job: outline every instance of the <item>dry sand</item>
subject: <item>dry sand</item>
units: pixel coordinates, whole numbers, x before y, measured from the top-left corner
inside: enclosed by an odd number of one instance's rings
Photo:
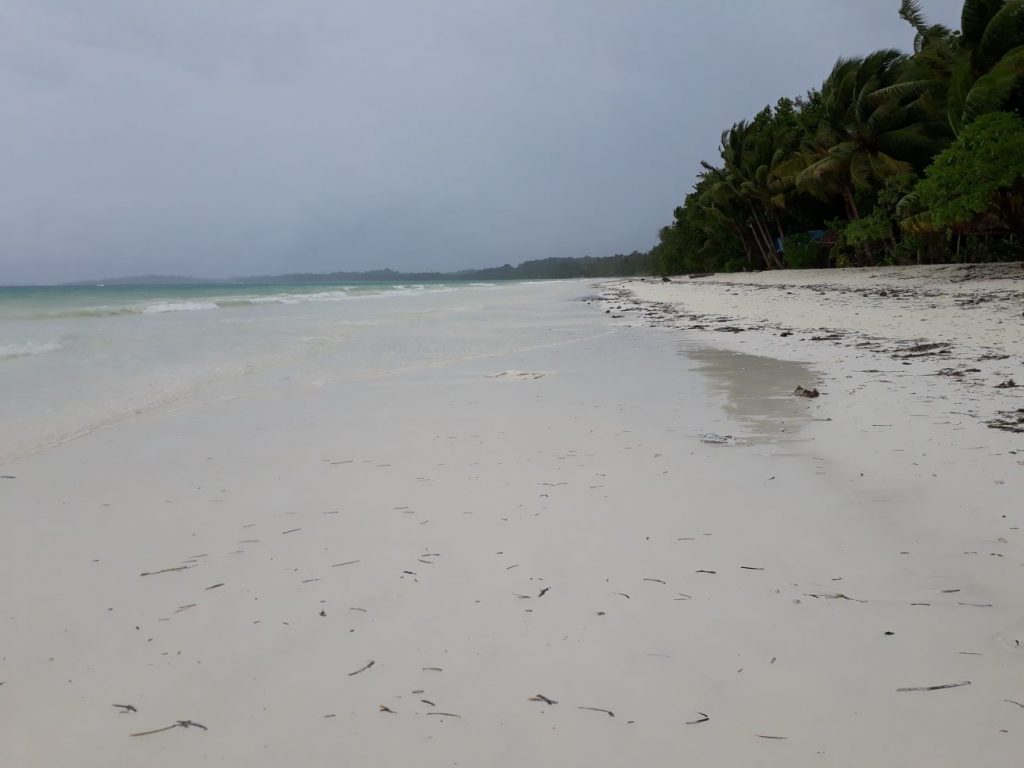
[[[1022,407],[1020,390],[993,388],[1008,378],[1024,379],[1019,278],[957,284],[919,269],[916,273],[806,273],[547,287],[553,337],[566,319],[593,325],[593,333],[562,344],[543,339],[514,351],[350,378],[272,378],[243,395],[150,414],[0,466],[4,532],[0,541],[0,766],[346,765],[493,766],[550,765],[1017,766],[1024,747],[1024,436],[986,426],[996,413]],[[877,297],[859,288],[912,286],[917,294]],[[817,400],[793,397],[797,384],[822,390]],[[996,299],[955,307],[962,292]],[[953,345],[910,352],[919,338]],[[599,290],[609,299],[586,303],[568,300]],[[731,437],[724,445],[704,442],[707,432]],[[902,689],[970,682],[929,692]],[[944,367],[979,372],[937,376]]]

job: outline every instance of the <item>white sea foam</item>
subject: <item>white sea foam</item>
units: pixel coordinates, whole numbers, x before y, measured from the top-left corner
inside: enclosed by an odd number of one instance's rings
[[[27,343],[16,344],[0,345],[0,359],[37,355],[63,350],[63,345],[58,342],[47,342],[43,343],[33,342],[25,342]]]
[[[218,304],[211,302],[195,302],[185,301],[183,302],[166,302],[148,305],[142,310],[143,314],[158,314],[171,312],[192,311],[199,311],[219,308]]]

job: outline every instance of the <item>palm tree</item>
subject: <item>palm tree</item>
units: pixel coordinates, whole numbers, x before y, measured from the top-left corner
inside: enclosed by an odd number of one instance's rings
[[[946,116],[951,130],[956,134],[982,114],[997,111],[1024,112],[1024,0],[965,0],[961,16],[961,32],[955,33],[939,25],[928,25],[918,0],[902,0],[900,15],[914,27],[917,34],[915,43],[916,59],[922,64],[930,67],[934,79],[946,85]]]
[[[927,163],[939,142],[935,126],[930,123],[927,108],[921,98],[935,88],[934,81],[906,78],[908,57],[896,50],[880,50],[866,57],[840,60],[822,86],[823,119],[818,129],[797,155],[777,168],[779,176],[793,178],[797,188],[825,200],[842,199],[848,220],[861,218],[856,198],[857,191],[878,189],[891,177],[915,172]]]

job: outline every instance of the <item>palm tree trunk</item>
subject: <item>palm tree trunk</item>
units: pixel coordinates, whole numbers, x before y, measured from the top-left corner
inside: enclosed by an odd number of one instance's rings
[[[846,186],[844,186],[841,191],[849,221],[858,220],[861,218],[853,193],[852,189]]]
[[[751,212],[760,234],[763,239],[765,250],[764,249],[766,264],[771,268],[781,269],[781,264],[777,257],[776,251],[769,232],[764,222],[762,217],[758,215],[758,212],[751,202],[750,206]]]

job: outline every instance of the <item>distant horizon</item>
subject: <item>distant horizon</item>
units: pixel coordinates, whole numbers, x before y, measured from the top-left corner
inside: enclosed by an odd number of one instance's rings
[[[212,284],[263,284],[287,284],[289,278],[309,278],[313,283],[333,281],[329,278],[338,277],[332,282],[373,282],[375,277],[393,275],[395,280],[413,279],[423,281],[451,279],[462,275],[467,279],[481,279],[478,275],[511,270],[519,270],[535,265],[550,263],[568,264],[604,261],[617,258],[636,258],[644,256],[646,252],[634,251],[628,254],[616,254],[612,256],[552,257],[545,259],[530,259],[513,264],[507,263],[498,266],[461,269],[448,271],[434,270],[403,271],[388,267],[363,270],[337,270],[318,272],[287,272],[272,274],[234,275],[227,277],[200,277],[192,275],[148,273],[45,283],[0,283],[0,288],[93,287],[138,286],[178,286]],[[513,275],[503,276],[499,274],[486,278],[499,280],[532,279],[560,279],[555,277],[521,278]]]

